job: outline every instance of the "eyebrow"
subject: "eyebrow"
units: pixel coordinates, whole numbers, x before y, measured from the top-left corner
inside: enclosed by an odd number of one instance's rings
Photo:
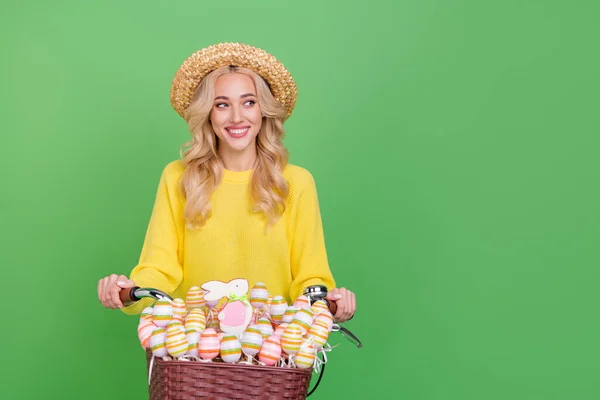
[[[248,93],[241,95],[240,98],[244,98],[252,96],[255,97],[257,96],[252,93]],[[215,100],[220,99],[229,100],[229,98],[225,96],[217,96],[215,99]]]

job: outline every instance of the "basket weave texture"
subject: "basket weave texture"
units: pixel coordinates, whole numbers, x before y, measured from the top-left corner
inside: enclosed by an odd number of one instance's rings
[[[312,369],[287,368],[225,363],[218,362],[208,363],[189,361],[165,361],[155,357],[152,369],[149,390],[149,400],[233,399],[294,399],[301,400],[306,399],[312,373]],[[151,352],[147,350],[147,364],[149,365],[151,357]]]

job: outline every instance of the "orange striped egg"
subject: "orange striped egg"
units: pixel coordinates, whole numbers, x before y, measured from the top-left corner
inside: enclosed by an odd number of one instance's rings
[[[200,332],[194,329],[186,329],[185,333],[187,338],[188,346],[187,354],[186,355],[193,357],[198,357],[198,344],[200,336]]]
[[[330,332],[325,321],[318,320],[313,323],[307,334],[307,338],[313,337],[314,342],[315,346],[315,349],[319,350],[323,347],[327,340]]]
[[[168,356],[166,345],[166,332],[165,328],[156,327],[152,333],[150,340],[150,347],[154,356],[159,357],[164,357]]]
[[[252,306],[256,309],[260,309],[265,306],[268,299],[269,294],[265,284],[261,282],[257,282],[253,287],[250,292],[250,301]]]
[[[302,336],[302,330],[298,325],[294,324],[290,324],[284,332],[282,337],[281,344],[283,349],[287,354],[292,355],[296,354],[299,351],[303,341]]]
[[[141,345],[144,349],[151,348],[149,343],[152,333],[156,327],[153,322],[144,320],[139,323],[138,328],[138,337],[140,341]]]
[[[288,307],[287,303],[282,296],[275,296],[272,301],[270,307],[270,313],[272,321],[276,324],[281,324],[283,316]]]
[[[185,329],[193,329],[198,332],[202,332],[206,327],[206,317],[204,312],[202,308],[195,308],[189,311],[185,319]]]
[[[155,304],[153,310],[153,321],[156,326],[161,327],[166,327],[172,318],[173,314],[173,310],[171,305],[171,301],[167,299],[159,299]]]
[[[206,328],[202,333],[199,340],[199,345],[198,345],[200,357],[205,360],[211,360],[216,357],[219,353],[220,349],[220,344],[215,330],[211,328]]]
[[[186,354],[188,347],[188,342],[185,333],[183,324],[177,320],[173,320],[167,325],[166,336],[166,345],[168,353],[175,358],[180,357]]]
[[[298,308],[293,305],[290,305],[286,310],[283,317],[282,316],[282,321],[285,323],[291,323],[294,317],[298,310]]]
[[[279,336],[272,335],[264,341],[264,342],[259,353],[259,360],[263,363],[268,366],[272,366],[276,365],[279,360],[281,356],[281,344]]]
[[[320,299],[312,304],[311,309],[315,317],[320,314],[320,313],[325,311],[329,311],[327,304],[324,300]]]
[[[142,312],[140,316],[140,323],[146,320],[150,322],[153,322],[153,307],[146,307]]]
[[[186,313],[186,305],[183,299],[177,298],[173,300],[171,304],[173,312],[173,319],[176,319],[183,323]]]
[[[188,291],[186,299],[187,309],[191,311],[196,308],[201,308],[205,306],[206,302],[204,298],[204,291],[200,287],[196,286],[192,286]]]
[[[294,302],[293,305],[299,310],[304,308],[306,309],[310,309],[310,303],[308,297],[304,295],[300,295]]]
[[[257,325],[252,325],[247,328],[242,337],[241,346],[242,346],[242,350],[247,356],[252,357],[256,355],[259,351],[263,343],[263,337],[261,332]]]
[[[309,368],[313,366],[315,359],[315,355],[314,344],[308,342],[301,346],[301,347],[294,358],[294,362],[297,367],[302,368]]]
[[[309,310],[311,309],[301,308],[296,314],[291,324],[296,324],[301,328],[302,332],[302,336],[305,336],[313,322],[313,313]]]
[[[321,313],[316,317],[316,321],[324,321],[328,328],[329,333],[330,332],[331,332],[333,324],[334,323],[332,314],[328,311],[325,311]]]
[[[285,330],[288,326],[290,324],[286,323],[282,323],[279,325],[278,326],[273,334],[282,337],[283,334]]]
[[[225,334],[221,342],[220,349],[220,353],[221,359],[225,362],[230,363],[234,363],[240,360],[241,354],[241,346],[240,342],[235,334]]]
[[[258,320],[257,324],[256,324],[261,332],[264,339],[265,339],[272,335],[273,333],[273,328],[268,318],[264,317],[263,317]]]

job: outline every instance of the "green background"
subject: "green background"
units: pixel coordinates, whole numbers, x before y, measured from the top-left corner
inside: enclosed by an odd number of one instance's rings
[[[136,335],[137,319],[100,307],[96,293],[97,280],[110,273],[128,273],[137,262],[162,167],[179,156],[179,146],[189,138],[185,124],[169,105],[170,81],[181,62],[193,51],[218,42],[239,41],[266,49],[286,64],[300,87],[296,110],[286,126],[291,162],[310,169],[317,182],[331,267],[339,284],[357,292],[358,312],[348,325],[366,344],[360,351],[338,337],[322,385],[313,398],[490,399],[598,399],[600,395],[597,299],[600,227],[598,75],[597,7],[593,1],[331,1],[54,1],[1,2],[0,23],[2,58],[0,65],[1,187],[3,321],[0,397],[8,399],[143,399],[146,395],[144,356]]]

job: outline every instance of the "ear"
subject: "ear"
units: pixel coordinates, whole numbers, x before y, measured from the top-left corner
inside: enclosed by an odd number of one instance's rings
[[[221,281],[210,281],[205,283],[200,287],[209,293],[204,294],[204,299],[208,301],[218,300],[222,298],[227,296],[228,288],[228,284]]]

